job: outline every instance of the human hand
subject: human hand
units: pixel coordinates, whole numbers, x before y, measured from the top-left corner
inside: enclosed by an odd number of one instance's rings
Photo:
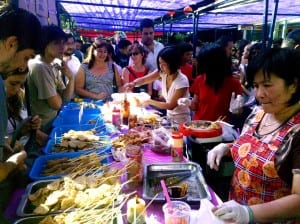
[[[104,92],[99,93],[93,94],[95,95],[94,99],[99,100],[100,100],[104,99],[108,97],[108,94]]]
[[[180,98],[177,100],[177,104],[183,106],[187,106],[188,108],[191,104],[191,100],[188,98]]]
[[[141,101],[141,106],[144,107],[148,106],[149,105],[151,100],[146,100],[142,102]]]
[[[134,82],[128,82],[130,83],[125,83],[123,87],[125,91],[130,91],[134,88],[136,83]]]
[[[244,100],[242,96],[240,95],[238,95],[236,96],[235,92],[233,92],[231,98],[230,104],[229,111],[234,114],[240,114],[243,106],[244,104]]]
[[[15,152],[19,152],[24,150],[24,146],[20,141],[16,141],[14,146],[13,147],[13,151]]]
[[[229,148],[228,144],[222,143],[220,143],[208,152],[207,157],[207,165],[212,169],[218,170],[219,168],[220,162],[223,156],[228,153],[229,149]]]
[[[18,169],[22,170],[26,169],[25,160],[27,156],[27,153],[25,151],[21,151],[19,152],[14,154],[7,159],[6,162],[10,162],[16,165]]]
[[[74,77],[72,72],[67,63],[67,61],[62,61],[61,72],[62,74],[66,76],[69,80],[70,82],[70,80],[74,80]]]
[[[212,211],[215,216],[220,219],[226,222],[232,222],[240,224],[244,224],[247,223],[252,222],[253,217],[249,214],[253,212],[251,210],[248,206],[242,205],[233,200],[230,201],[226,202],[219,206],[213,208]]]
[[[26,131],[28,132],[32,130],[36,130],[40,128],[41,126],[42,121],[40,117],[38,115],[34,115],[36,116],[30,117],[24,122],[24,126],[25,130]]]

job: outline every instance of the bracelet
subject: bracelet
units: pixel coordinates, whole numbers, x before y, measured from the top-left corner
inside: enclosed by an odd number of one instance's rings
[[[249,216],[249,223],[252,223],[254,220],[254,215],[252,209],[251,210],[250,206],[246,206]]]

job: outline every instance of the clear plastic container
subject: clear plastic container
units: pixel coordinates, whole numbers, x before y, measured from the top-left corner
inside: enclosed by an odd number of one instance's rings
[[[190,216],[191,210],[190,206],[186,203],[182,201],[172,201],[172,206],[170,207],[167,203],[163,205],[163,210],[164,214],[165,224],[172,224],[176,223],[185,224],[189,224],[190,220]]]
[[[143,158],[142,148],[141,146],[131,145],[127,145],[126,148],[126,159],[127,157],[126,164],[127,180],[129,181],[129,185],[132,186],[137,186],[142,182],[143,172],[143,161],[142,156]]]

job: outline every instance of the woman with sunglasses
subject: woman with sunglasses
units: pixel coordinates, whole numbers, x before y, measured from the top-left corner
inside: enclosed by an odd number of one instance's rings
[[[124,83],[125,84],[131,82],[132,82],[138,78],[143,77],[148,73],[148,69],[145,65],[147,54],[147,52],[143,46],[138,43],[136,43],[131,46],[129,50],[131,59],[132,61],[132,65],[127,66],[123,68],[122,75]],[[152,87],[151,83],[136,87],[134,87],[132,91],[136,93],[141,92],[146,92],[150,95],[152,95]]]
[[[87,57],[84,62],[81,66],[78,72],[76,77],[75,88],[76,94],[82,97],[87,98],[98,100],[105,100],[110,98],[113,92],[114,78],[115,78],[117,86],[120,87],[122,86],[122,81],[120,76],[116,65],[108,60],[108,47],[107,43],[98,43],[100,44],[93,43],[89,48]]]

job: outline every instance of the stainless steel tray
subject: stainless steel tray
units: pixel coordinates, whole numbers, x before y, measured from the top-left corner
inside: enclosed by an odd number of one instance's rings
[[[25,217],[17,220],[12,224],[37,224],[41,221],[43,221],[41,220],[47,216],[33,216],[31,217]],[[123,219],[121,214],[116,218],[118,219],[113,221],[113,224],[123,224]]]
[[[14,224],[37,224],[46,216],[35,216],[33,217],[28,217],[19,219],[14,222]]]
[[[34,213],[33,214],[33,210],[36,208],[35,206],[31,204],[30,200],[28,198],[29,195],[35,192],[39,189],[44,187],[48,184],[58,179],[50,179],[48,180],[42,180],[38,181],[28,184],[22,197],[17,209],[16,214],[20,217],[38,216],[42,216]],[[64,212],[71,212],[75,210],[76,209],[68,209],[67,211],[61,210],[53,211],[46,214],[45,215],[45,216],[49,215],[53,215]],[[115,205],[117,205],[117,202],[115,202]]]
[[[29,199],[28,198],[29,195],[35,192],[39,189],[56,180],[54,179],[42,180],[34,182],[31,183],[27,185],[26,189],[22,197],[17,209],[17,215],[21,217],[33,216],[37,216],[37,214],[33,213],[33,211],[35,208],[31,203]],[[58,213],[59,211],[55,212]]]
[[[202,199],[206,198],[210,200],[210,196],[209,192],[208,187],[203,176],[201,167],[197,164],[192,162],[185,162],[183,163],[161,163],[145,165],[144,169],[143,186],[143,198],[149,200],[153,199],[159,201],[165,201],[161,188],[159,186],[159,191],[157,197],[155,197],[157,188],[157,185],[153,186],[153,181],[158,184],[162,176],[169,176],[176,175],[183,172],[184,173],[190,172],[190,175],[185,175],[185,178],[178,183],[173,185],[179,185],[184,182],[188,184],[187,195],[186,201],[190,203],[194,203],[198,202]]]

